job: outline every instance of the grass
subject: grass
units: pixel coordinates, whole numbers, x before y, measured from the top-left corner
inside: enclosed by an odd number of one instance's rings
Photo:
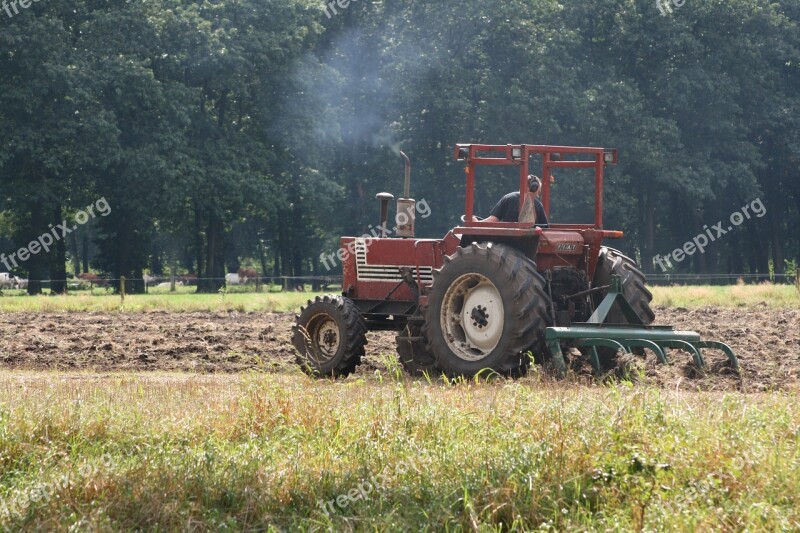
[[[739,308],[763,305],[776,308],[800,308],[800,292],[792,285],[778,285],[767,283],[753,285],[711,286],[673,286],[665,287],[659,286],[649,287],[654,297],[653,301],[654,305],[661,305],[671,307],[686,307],[691,308],[712,306],[717,307],[732,307]]]
[[[52,530],[244,530],[554,530],[797,530],[800,526],[800,405],[794,395],[778,393],[758,395],[683,393],[621,385],[608,388],[553,384],[534,376],[515,382],[445,384],[406,381],[392,373],[337,382],[315,381],[298,374],[255,376],[111,375],[4,372],[0,376],[0,529]]]
[[[246,293],[240,292],[213,294],[195,294],[191,287],[182,287],[178,293],[153,292],[142,295],[127,295],[123,305],[119,295],[95,292],[91,294],[85,291],[59,296],[44,295],[40,296],[7,295],[0,297],[0,312],[143,312],[161,310],[176,312],[210,311],[269,312],[296,312],[309,298],[313,298],[314,293],[280,292]],[[689,286],[651,287],[654,297],[653,304],[675,307],[744,307],[765,304],[771,307],[786,308],[800,308],[800,294],[794,286],[761,284],[757,285],[714,286]]]
[[[794,391],[750,395],[678,392],[625,384],[593,386],[551,382],[537,374],[518,381],[462,382],[454,385],[406,380],[387,358],[387,371],[336,382],[313,380],[293,369],[281,374],[224,375],[48,373],[0,371],[0,531],[13,530],[236,530],[474,530],[800,530],[800,404]],[[0,297],[0,312],[113,311],[295,311],[310,293],[237,293],[198,295],[185,292],[128,296],[90,295]],[[797,291],[791,286],[751,285],[726,287],[653,287],[654,304],[681,307],[766,305],[800,308]]]
[[[297,311],[308,299],[313,297],[313,293],[284,292],[254,293],[200,294],[184,292],[173,294],[157,294],[127,295],[123,303],[119,295],[109,294],[90,294],[85,292],[65,295],[9,296],[0,297],[0,312],[142,312],[155,311],[188,312],[208,311],[269,312],[282,312]]]

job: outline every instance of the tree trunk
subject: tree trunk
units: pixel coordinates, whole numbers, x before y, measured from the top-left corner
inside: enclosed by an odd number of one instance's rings
[[[279,240],[281,264],[281,276],[292,276],[291,261],[291,252],[289,240],[287,233],[288,227],[286,224],[279,224]],[[286,212],[279,212],[279,220],[288,220]]]
[[[198,286],[198,292],[200,291],[201,281],[205,277],[204,262],[204,237],[202,229],[201,216],[199,207],[195,206],[194,227],[195,254],[197,282]]]
[[[318,292],[321,288],[321,282],[317,279],[320,275],[319,264],[319,257],[316,253],[312,257],[312,270],[314,278],[315,278],[312,283],[312,291]]]
[[[152,245],[151,256],[151,272],[153,276],[162,276],[164,272],[164,266],[162,260],[162,251],[160,246],[154,237],[154,241]]]
[[[704,273],[707,271],[706,264],[706,256],[698,250],[691,256],[691,271],[694,273]],[[703,232],[702,227],[702,211],[699,209],[692,209],[692,227],[694,230],[694,235],[697,235]],[[693,237],[687,236],[687,242]]]
[[[77,277],[81,272],[81,266],[80,249],[77,237],[75,233],[71,233],[70,236],[69,248],[72,255],[72,262],[74,275]]]
[[[42,281],[46,276],[46,259],[41,252],[38,254],[31,254],[25,263],[20,265],[26,267],[28,274],[28,280],[27,293],[30,295],[37,295],[42,293],[43,286]],[[28,228],[24,235],[26,237],[24,240],[29,242],[35,238],[34,235],[40,234],[40,229],[48,227],[44,220],[41,204],[37,203],[31,206],[31,216]]]
[[[281,260],[280,239],[276,238],[273,242],[273,249],[275,252],[273,267],[273,277],[277,278],[281,276],[280,268]]]
[[[89,273],[89,236],[87,232],[84,232],[82,239],[82,246],[83,268],[83,273]]]
[[[268,275],[267,256],[265,248],[263,244],[259,244],[259,258],[261,266],[261,276],[265,277]]]
[[[50,260],[51,266],[50,270],[51,274],[51,292],[57,294],[67,294],[66,269],[66,243],[64,239],[60,237],[55,244],[55,253],[51,255]],[[59,205],[54,207],[53,212],[53,220],[61,220],[62,213],[61,206]]]
[[[218,292],[224,285],[225,279],[224,251],[222,229],[222,221],[214,214],[210,214],[208,218],[208,223],[206,233],[205,280],[198,280],[198,292],[203,293],[213,293]]]
[[[644,238],[642,244],[642,270],[647,273],[654,273],[653,261],[654,251],[655,220],[654,207],[654,199],[655,193],[652,189],[652,185],[646,185],[643,218],[644,216]]]

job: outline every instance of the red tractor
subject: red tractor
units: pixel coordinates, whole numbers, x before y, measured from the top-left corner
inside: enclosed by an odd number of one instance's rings
[[[397,200],[397,227],[389,233],[386,224],[390,194],[381,192],[381,234],[342,238],[339,256],[343,264],[343,294],[318,297],[302,309],[292,330],[300,365],[314,375],[344,376],[354,371],[365,352],[367,330],[395,330],[400,363],[410,374],[443,373],[450,377],[473,376],[486,370],[513,376],[523,373],[532,360],[550,360],[561,376],[566,370],[562,349],[574,346],[589,356],[597,374],[612,365],[617,351],[640,353],[646,348],[652,350],[661,362],[667,363],[667,348],[678,348],[691,353],[698,368],[706,366],[700,348],[717,348],[727,355],[731,368],[739,368],[731,348],[719,342],[701,341],[698,333],[651,325],[655,318],[644,276],[632,259],[602,244],[605,238],[622,238],[622,232],[602,229],[604,167],[617,163],[617,150],[567,146],[458,144],[455,149],[455,158],[466,163],[466,203],[462,224],[440,239],[414,238],[416,203],[410,196],[410,162],[403,153],[406,165],[404,197]],[[532,158],[541,161],[542,204],[549,216],[551,172],[555,169],[576,168],[593,169],[595,181],[594,222],[590,224],[551,224],[545,229],[536,225],[533,195],[529,192],[527,179]],[[474,185],[479,165],[517,166],[519,171],[519,222],[491,222],[477,219],[473,214]]]

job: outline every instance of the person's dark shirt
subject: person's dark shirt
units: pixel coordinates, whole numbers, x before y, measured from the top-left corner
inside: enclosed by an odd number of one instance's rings
[[[519,203],[520,191],[514,191],[504,196],[495,206],[492,210],[489,216],[496,216],[500,222],[518,222],[519,212]],[[549,228],[549,223],[543,205],[538,198],[535,199],[536,227]]]

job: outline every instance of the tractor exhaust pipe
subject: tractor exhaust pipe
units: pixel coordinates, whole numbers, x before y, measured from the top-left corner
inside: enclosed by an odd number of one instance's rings
[[[404,160],[405,165],[404,184],[404,192],[403,197],[398,199],[397,203],[396,216],[397,236],[403,238],[414,238],[415,234],[415,225],[416,201],[410,197],[410,189],[411,167],[410,159],[404,152],[400,151],[400,155]]]
[[[410,187],[411,165],[410,160],[408,156],[404,152],[400,151],[399,153],[404,160],[405,165],[404,186],[404,191],[403,198],[409,198],[410,194]]]

